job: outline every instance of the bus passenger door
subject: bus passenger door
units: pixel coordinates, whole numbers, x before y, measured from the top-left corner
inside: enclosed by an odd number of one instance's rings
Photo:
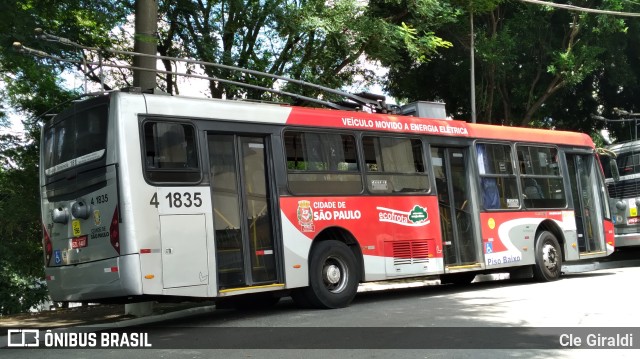
[[[472,196],[468,179],[468,151],[463,148],[431,147],[431,158],[435,176],[439,202],[439,208],[441,221],[445,268],[449,269],[455,267],[478,264],[478,256],[474,236]]]
[[[605,250],[605,242],[603,224],[598,220],[599,216],[597,211],[601,208],[599,192],[594,186],[599,182],[594,168],[595,162],[593,155],[577,154],[566,154],[567,160],[573,204],[575,211],[575,218],[577,231],[579,251],[581,255],[601,253]]]
[[[267,144],[266,138],[257,136],[243,136],[228,134],[207,133],[211,180],[217,271],[219,289],[236,288],[277,282],[276,252],[274,246],[274,235],[271,210],[272,192],[268,179],[270,173],[266,156]]]

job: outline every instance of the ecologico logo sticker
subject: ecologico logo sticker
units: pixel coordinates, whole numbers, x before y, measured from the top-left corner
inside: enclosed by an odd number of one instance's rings
[[[410,211],[403,211],[382,207],[377,207],[379,220],[381,222],[387,222],[407,226],[424,226],[430,223],[428,219],[428,214],[427,209],[416,204]]]

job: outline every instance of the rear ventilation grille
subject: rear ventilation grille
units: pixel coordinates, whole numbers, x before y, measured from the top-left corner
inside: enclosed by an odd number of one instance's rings
[[[428,263],[430,255],[428,240],[417,240],[415,241],[399,241],[393,242],[393,249],[394,265],[401,265],[423,263]]]

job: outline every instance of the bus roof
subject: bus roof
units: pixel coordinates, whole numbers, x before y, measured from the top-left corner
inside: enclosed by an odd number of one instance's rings
[[[638,151],[640,150],[640,141],[636,140],[631,141],[618,143],[607,146],[607,150],[608,149],[615,152],[615,153],[619,154],[627,152]]]
[[[448,136],[474,138],[490,140],[498,140],[561,144],[593,148],[594,144],[590,136],[583,133],[541,129],[468,123],[463,121],[430,119],[398,115],[382,114],[293,107],[291,114],[287,120],[287,124],[357,129]]]
[[[213,114],[220,120],[255,122],[343,129],[380,131],[421,135],[433,135],[505,141],[516,141],[551,144],[559,144],[593,148],[594,144],[591,138],[586,134],[575,132],[480,124],[472,124],[457,120],[428,119],[394,114],[384,114],[293,106],[282,104],[269,104],[265,103],[159,95],[144,94],[150,115],[162,115],[203,118],[203,114]],[[115,92],[116,97],[125,96],[139,96],[141,95]]]

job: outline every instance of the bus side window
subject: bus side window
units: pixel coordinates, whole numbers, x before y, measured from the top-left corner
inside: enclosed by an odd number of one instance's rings
[[[367,186],[369,191],[373,193],[423,193],[429,191],[429,180],[425,168],[421,141],[417,139],[389,137],[380,137],[364,136],[363,141],[363,147],[367,172]]]
[[[170,122],[153,122],[149,121],[144,123],[144,134],[145,172],[149,180],[156,182],[196,182],[200,180],[201,176],[198,162],[195,132],[194,126],[189,124]]]
[[[532,146],[517,145],[518,162],[520,166],[520,177],[523,194],[524,204],[526,208],[564,208],[566,205],[563,180],[560,172],[557,149],[552,147]]]
[[[518,209],[520,206],[520,202],[517,189],[516,179],[512,163],[511,146],[504,144],[499,144],[477,143],[476,148],[482,196],[482,204],[485,209]]]
[[[362,192],[362,178],[357,163],[356,143],[354,135],[332,133],[312,132],[287,131],[283,134],[287,161],[288,183],[289,190],[296,194],[358,194]]]

